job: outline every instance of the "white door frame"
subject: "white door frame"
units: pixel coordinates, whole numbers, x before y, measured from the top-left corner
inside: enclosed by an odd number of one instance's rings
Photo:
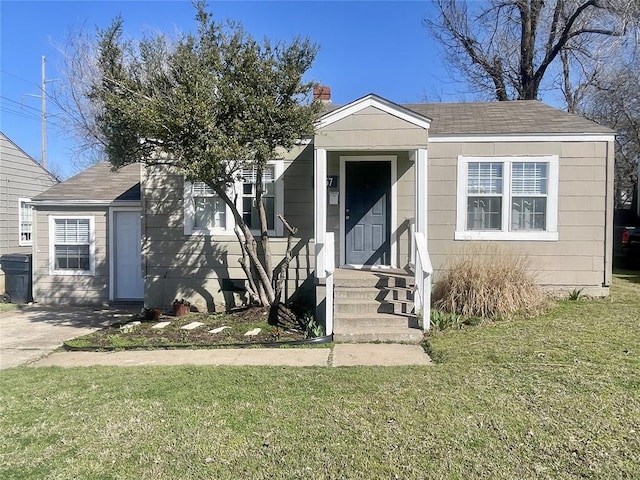
[[[115,234],[116,225],[115,224],[116,212],[137,212],[142,214],[141,204],[137,206],[114,206],[109,208],[109,246],[108,250],[109,254],[109,301],[119,300],[116,297],[116,278],[115,243],[116,239]],[[140,238],[140,242],[142,242],[142,238]],[[140,298],[141,301],[144,298]]]
[[[387,267],[397,268],[397,241],[396,237],[397,227],[397,155],[382,155],[368,154],[370,155],[344,156],[340,156],[340,197],[342,200],[340,208],[340,266],[347,266],[346,261],[345,246],[346,228],[345,224],[346,180],[345,176],[346,162],[382,161],[381,162],[390,162],[391,202],[390,221],[390,230],[389,234],[390,242],[390,265]],[[365,268],[365,266],[359,265],[349,265],[350,267],[359,268]]]

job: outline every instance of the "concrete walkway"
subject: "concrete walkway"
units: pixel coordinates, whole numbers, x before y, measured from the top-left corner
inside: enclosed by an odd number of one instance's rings
[[[64,341],[90,333],[131,314],[139,307],[102,309],[34,306],[23,306],[17,309],[0,314],[0,370],[25,365],[32,367],[58,366],[63,367],[81,367],[97,365],[114,366],[173,365],[254,365],[277,366],[375,366],[427,365],[431,363],[421,346],[400,344],[336,344],[331,348],[262,348],[131,351],[107,352],[54,352]]]
[[[306,367],[331,366],[335,367],[354,366],[381,366],[426,365],[431,363],[421,346],[400,344],[337,344],[330,348],[258,348],[198,350],[162,350],[140,351],[98,352],[57,352],[28,364],[29,367],[82,367],[98,365],[103,366],[163,366],[186,365],[279,366]]]
[[[127,307],[104,309],[100,308],[70,307],[54,307],[35,305],[20,305],[14,309],[0,314],[0,370],[21,365],[34,360],[50,353],[61,346],[63,342],[95,331],[119,320],[119,318],[128,316],[135,311],[139,311],[140,307]]]

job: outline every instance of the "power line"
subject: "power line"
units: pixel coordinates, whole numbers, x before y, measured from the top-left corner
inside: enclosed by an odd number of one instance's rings
[[[13,115],[27,119],[34,120],[40,120],[40,118],[34,115],[31,115],[25,112],[18,111],[10,109],[8,106],[2,106],[0,109],[5,112],[10,114]]]
[[[4,70],[0,70],[1,73],[15,78],[35,86],[39,88],[41,86],[36,83],[32,81],[26,79],[17,75],[11,73]]]
[[[40,109],[26,105],[21,102],[18,102],[9,98],[4,96],[0,96],[0,98],[6,101],[11,102],[17,104],[21,106],[21,108],[24,108],[36,111],[36,112],[40,113]]]

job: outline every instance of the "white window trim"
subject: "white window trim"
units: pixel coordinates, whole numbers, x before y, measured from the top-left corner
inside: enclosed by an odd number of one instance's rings
[[[22,240],[22,204],[25,203],[29,204],[32,199],[20,197],[18,200],[18,238],[19,246],[32,246],[33,242],[34,226],[35,222],[33,217],[36,211],[31,207],[32,212],[31,229],[31,240],[28,241]]]
[[[49,275],[78,276],[95,276],[95,223],[94,216],[79,216],[66,215],[62,216],[49,216]],[[80,270],[55,269],[55,221],[64,219],[89,220],[89,271]]]
[[[558,211],[558,181],[559,159],[558,155],[544,156],[529,156],[475,157],[459,155],[458,159],[457,184],[457,210],[455,240],[538,241],[558,241],[557,225]],[[549,165],[548,172],[546,226],[546,231],[510,231],[511,183],[511,163],[532,162],[545,163]],[[503,198],[508,200],[502,202],[502,229],[490,231],[466,230],[467,208],[467,195],[468,163],[485,162],[503,163]]]
[[[235,220],[229,206],[226,206],[226,223],[225,228],[195,228],[195,206],[193,200],[193,184],[185,179],[183,196],[184,208],[184,235],[191,235],[214,236],[235,236],[234,230],[235,224]],[[284,160],[280,159],[267,162],[268,165],[274,165],[275,191],[275,216],[279,213],[284,214],[284,180],[283,176],[284,168]],[[242,182],[239,181],[234,184],[233,191],[229,193],[236,198],[236,207],[242,215]],[[274,223],[275,229],[267,231],[270,236],[283,236],[284,228],[282,224],[276,216]],[[252,233],[259,235],[260,231],[253,229]]]

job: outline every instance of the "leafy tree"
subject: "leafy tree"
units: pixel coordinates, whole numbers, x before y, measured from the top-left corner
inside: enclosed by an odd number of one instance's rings
[[[571,97],[573,87],[565,81],[577,78],[591,80],[594,56],[605,53],[602,42],[624,37],[631,24],[636,28],[640,10],[638,0],[494,0],[471,2],[452,0],[433,0],[438,15],[425,19],[424,23],[443,48],[444,59],[453,70],[462,74],[462,81],[470,85],[483,95],[500,101],[538,99],[542,88],[562,87],[570,107],[576,103]],[[565,69],[572,63],[576,69],[582,68],[584,75],[573,75]],[[557,63],[564,58],[563,67]]]
[[[313,84],[302,80],[317,54],[317,47],[307,39],[298,38],[289,43],[257,42],[237,24],[220,25],[213,20],[204,3],[196,3],[197,31],[172,41],[162,34],[136,42],[123,40],[123,20],[117,17],[109,28],[98,32],[96,81],[92,82],[89,97],[97,114],[93,117],[109,159],[116,167],[135,162],[168,163],[178,167],[189,181],[204,181],[230,208],[236,223],[236,234],[243,251],[241,263],[248,280],[248,292],[254,304],[278,306],[283,280],[274,278],[263,193],[262,176],[268,161],[278,158],[279,149],[289,150],[297,140],[312,133],[321,107],[319,103],[308,101]],[[255,202],[260,222],[259,246],[236,206],[233,188],[247,169],[254,170],[256,179]],[[296,231],[280,216],[291,237]]]

